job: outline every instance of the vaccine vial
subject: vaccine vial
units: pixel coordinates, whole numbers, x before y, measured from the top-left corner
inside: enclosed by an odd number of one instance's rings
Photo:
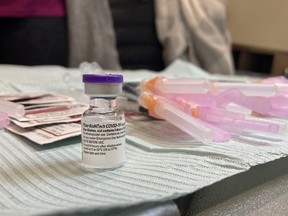
[[[125,160],[125,119],[123,111],[120,110],[117,105],[117,96],[122,92],[123,77],[122,75],[108,74],[84,74],[83,78],[85,95],[86,93],[90,98],[88,110],[83,113],[81,123],[82,156],[82,165],[85,170],[94,171],[112,170],[122,166]]]

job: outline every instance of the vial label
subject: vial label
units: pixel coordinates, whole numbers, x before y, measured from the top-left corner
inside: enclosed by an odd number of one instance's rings
[[[125,120],[123,117],[122,120],[105,123],[105,122],[94,124],[90,122],[82,121],[82,158],[84,165],[87,165],[91,167],[102,169],[107,169],[116,167],[122,164],[125,160]]]

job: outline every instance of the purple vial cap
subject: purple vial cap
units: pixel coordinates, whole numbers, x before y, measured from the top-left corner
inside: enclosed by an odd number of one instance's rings
[[[81,80],[85,83],[101,83],[105,84],[118,83],[123,83],[123,75],[115,74],[83,74],[83,79]]]

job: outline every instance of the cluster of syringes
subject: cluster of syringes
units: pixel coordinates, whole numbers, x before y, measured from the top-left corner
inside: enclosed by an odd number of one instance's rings
[[[142,81],[140,88],[139,104],[147,110],[150,116],[165,120],[204,143],[217,142],[223,142],[229,140],[232,134],[240,134],[243,132],[255,132],[278,134],[284,134],[287,129],[286,122],[280,119],[288,119],[288,81],[284,76],[265,79],[260,82],[251,82],[247,83],[241,82],[218,82],[205,79],[179,78],[169,78],[161,76],[156,76],[154,78]]]

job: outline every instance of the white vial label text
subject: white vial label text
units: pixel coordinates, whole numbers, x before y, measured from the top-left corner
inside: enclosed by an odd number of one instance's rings
[[[84,164],[92,167],[103,168],[111,168],[120,164],[125,161],[125,120],[123,117],[123,120],[114,122],[95,124],[90,123],[82,122],[82,158]]]

